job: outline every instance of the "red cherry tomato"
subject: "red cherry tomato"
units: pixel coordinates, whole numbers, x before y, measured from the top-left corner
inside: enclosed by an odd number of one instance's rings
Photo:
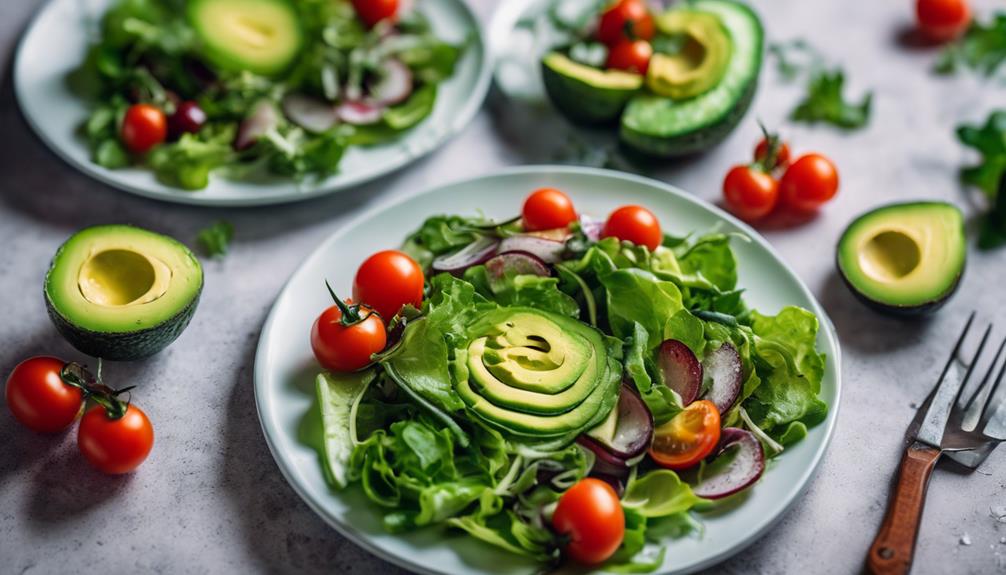
[[[130,403],[123,417],[116,419],[109,418],[104,407],[99,405],[88,410],[81,420],[78,433],[78,448],[88,461],[100,471],[110,474],[125,474],[137,468],[148,457],[154,442],[154,433],[151,423],[144,412]]]
[[[784,168],[789,164],[790,158],[790,147],[784,142],[782,142],[777,152],[775,164],[773,167]],[[763,138],[757,145],[754,154],[754,160],[758,162],[763,162],[767,156],[768,150],[768,141]]]
[[[619,498],[612,487],[603,481],[593,478],[585,478],[575,484],[561,496],[552,519],[554,530],[570,539],[564,550],[569,557],[584,565],[597,565],[611,557],[623,542],[625,529],[625,519]]]
[[[60,431],[72,424],[82,411],[84,404],[83,392],[78,388],[65,383],[61,377],[61,372],[65,364],[62,360],[51,357],[33,357],[18,364],[9,375],[6,384],[5,396],[8,407],[17,420],[34,431],[45,433],[52,433]]]
[[[916,9],[917,22],[920,30],[924,35],[934,41],[941,42],[952,40],[960,36],[967,30],[972,18],[970,9],[966,0],[917,0]]]
[[[360,306],[358,312],[362,320],[346,326],[342,323],[343,313],[336,304],[325,310],[314,322],[311,332],[311,344],[315,356],[324,369],[339,372],[350,372],[359,370],[372,363],[371,355],[382,351],[386,344],[386,329],[379,316],[373,313],[371,309],[365,306]],[[346,305],[351,305],[352,301],[347,301]]]
[[[424,274],[419,264],[406,254],[396,250],[386,250],[374,254],[362,263],[354,279],[353,292],[354,300],[368,306],[377,312],[387,324],[405,304],[410,304],[417,308],[421,306],[423,298]]]
[[[352,4],[361,20],[369,27],[372,27],[379,22],[386,19],[393,21],[396,19],[399,5],[399,0],[352,0]]]
[[[576,221],[577,215],[573,203],[567,195],[555,188],[541,188],[530,194],[524,203],[522,211],[523,227],[528,231],[538,231],[565,228],[570,224]]]
[[[141,154],[148,151],[165,140],[167,135],[167,121],[163,112],[157,107],[147,104],[136,104],[129,107],[123,119],[120,134],[121,139],[126,148],[131,152]]]
[[[691,468],[709,455],[719,442],[721,431],[721,420],[719,412],[713,403],[707,400],[699,400],[691,403],[671,420],[655,429],[653,442],[649,452],[653,460],[662,467],[678,470]]]
[[[174,138],[178,138],[185,133],[197,133],[207,121],[207,115],[196,102],[191,100],[182,102],[178,104],[175,111],[168,119],[170,135]]]
[[[599,22],[597,36],[600,41],[610,46],[622,41],[629,41],[638,39],[649,40],[654,36],[654,22],[652,16],[643,0],[615,0],[602,15]]]
[[[637,245],[646,247],[652,251],[656,249],[663,241],[663,237],[659,222],[655,215],[647,209],[640,206],[631,205],[621,207],[614,211],[608,218],[602,231],[602,238],[614,237],[622,241],[629,241]]]
[[[801,157],[788,167],[779,184],[782,204],[798,212],[813,212],[830,200],[837,194],[839,183],[839,178],[837,169],[832,162],[822,155],[812,153]]]
[[[653,53],[653,49],[650,43],[644,40],[637,40],[633,41],[626,41],[616,44],[610,49],[606,64],[607,68],[623,70],[645,75],[647,71],[650,59]]]
[[[723,184],[724,198],[731,211],[739,217],[747,221],[756,221],[768,215],[776,206],[779,195],[779,184],[772,176],[746,165],[739,165],[733,167],[727,174]]]

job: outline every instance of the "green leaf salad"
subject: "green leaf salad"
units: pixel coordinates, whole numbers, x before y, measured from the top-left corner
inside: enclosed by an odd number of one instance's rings
[[[601,568],[619,573],[657,570],[673,540],[700,529],[702,512],[735,493],[755,488],[768,459],[779,456],[825,419],[828,407],[819,397],[826,359],[816,348],[819,321],[810,311],[790,306],[768,316],[746,306],[731,242],[744,239],[721,233],[665,238],[654,250],[604,235],[600,222],[574,216],[559,229],[525,229],[526,216],[501,223],[455,215],[435,215],[406,237],[401,249],[424,269],[425,283],[421,306],[405,305],[387,324],[387,344],[361,371],[321,373],[317,379],[317,398],[324,430],[320,457],[333,489],[361,488],[391,533],[401,533],[431,526],[464,531],[488,544],[551,565],[565,559],[576,536],[554,527],[565,494],[588,477],[605,481],[620,504],[625,526]]]

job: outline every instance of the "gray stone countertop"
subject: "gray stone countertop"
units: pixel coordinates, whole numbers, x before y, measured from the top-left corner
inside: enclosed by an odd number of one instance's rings
[[[495,94],[463,134],[418,163],[358,189],[309,203],[261,209],[200,209],[146,200],[109,188],[76,172],[49,152],[26,126],[13,99],[11,71],[15,45],[41,0],[4,0],[0,6],[0,373],[6,374],[19,360],[40,353],[85,360],[59,337],[47,319],[41,295],[41,280],[53,251],[76,229],[92,224],[130,222],[191,242],[199,229],[222,217],[236,224],[236,239],[227,258],[206,263],[206,287],[200,309],[188,330],[168,350],[146,361],[107,365],[106,375],[121,385],[138,384],[136,394],[156,427],[157,445],[139,472],[123,477],[100,476],[77,455],[74,431],[55,438],[37,436],[19,427],[5,409],[0,414],[0,572],[5,573],[216,573],[235,572],[385,573],[397,570],[345,540],[313,513],[284,481],[265,444],[255,410],[251,383],[254,351],[265,316],[287,277],[317,244],[363,208],[440,183],[481,175],[505,166],[550,162],[567,153],[572,129],[562,121],[535,119]],[[817,218],[800,226],[764,229],[765,235],[823,303],[838,330],[844,350],[844,391],[835,438],[809,490],[772,532],[712,572],[723,573],[857,573],[884,511],[890,477],[898,462],[904,428],[927,391],[970,309],[1002,322],[1006,251],[983,253],[972,250],[961,290],[944,310],[927,322],[904,322],[876,316],[853,299],[834,272],[834,246],[844,226],[861,211],[894,200],[943,198],[961,204],[972,218],[977,212],[956,183],[956,169],[970,158],[954,139],[953,127],[962,121],[982,121],[993,106],[1005,104],[1006,88],[969,77],[939,78],[928,72],[936,54],[904,40],[913,18],[911,0],[758,0],[771,41],[804,37],[849,71],[851,93],[875,89],[874,118],[867,129],[853,133],[789,125],[784,121],[802,89],[783,83],[768,65],[751,112],[725,144],[702,156],[661,165],[649,173],[712,202],[719,200],[722,175],[731,164],[746,160],[758,135],[756,118],[781,126],[799,151],[820,150],[835,160],[843,177],[839,198]],[[993,517],[1006,503],[1006,452],[996,452],[977,473],[962,475],[940,466],[931,483],[915,572],[922,574],[1006,572],[1006,518]],[[485,23],[495,3],[472,0]],[[997,2],[975,1],[976,12],[989,14]]]

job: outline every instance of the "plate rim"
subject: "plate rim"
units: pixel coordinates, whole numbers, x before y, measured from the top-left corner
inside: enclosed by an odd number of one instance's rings
[[[64,0],[46,0],[34,12],[22,30],[16,44],[11,69],[14,96],[20,114],[35,135],[51,153],[80,174],[114,189],[138,196],[168,203],[206,207],[224,207],[243,208],[297,203],[350,190],[380,178],[394,174],[441,148],[465,130],[483,107],[492,82],[495,61],[489,46],[485,26],[465,0],[445,0],[455,5],[474,23],[473,32],[482,52],[473,90],[459,110],[447,124],[447,128],[415,152],[406,153],[388,169],[361,173],[332,186],[320,186],[308,191],[296,191],[297,182],[292,179],[276,185],[293,186],[293,191],[268,197],[206,198],[199,195],[203,190],[190,191],[180,190],[170,192],[154,190],[122,181],[114,176],[110,170],[96,169],[94,162],[78,160],[56,143],[56,139],[41,127],[24,102],[30,98],[24,91],[22,78],[27,40],[35,29],[42,17]]]
[[[417,192],[381,202],[352,218],[326,237],[299,263],[275,298],[260,333],[253,368],[253,390],[258,418],[269,450],[287,483],[312,511],[344,537],[378,558],[406,569],[425,574],[438,574],[446,573],[386,552],[364,535],[326,513],[295,479],[294,469],[288,469],[270,435],[279,432],[265,416],[265,392],[266,350],[269,346],[271,329],[278,316],[278,303],[292,289],[290,280],[308,266],[331,243],[336,241],[348,230],[386,210],[447,187],[474,184],[484,179],[535,174],[559,174],[614,178],[653,187],[703,209],[736,226],[784,267],[795,281],[797,286],[814,305],[821,329],[826,330],[830,340],[835,344],[832,360],[835,372],[835,400],[830,406],[824,429],[824,438],[808,466],[799,475],[776,513],[761,521],[743,537],[724,550],[688,567],[671,571],[659,571],[658,575],[693,573],[718,564],[736,555],[764,536],[790,512],[794,504],[802,498],[819,469],[834,437],[842,400],[842,350],[839,335],[827,311],[803,280],[764,237],[752,227],[715,205],[690,194],[674,185],[652,178],[609,169],[547,164],[536,164],[504,168],[478,176],[456,179],[428,186]]]

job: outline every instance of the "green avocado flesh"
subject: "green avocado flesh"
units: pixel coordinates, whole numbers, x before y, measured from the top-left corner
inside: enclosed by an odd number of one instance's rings
[[[262,75],[273,75],[283,71],[291,64],[299,52],[303,42],[303,34],[295,7],[287,0],[192,0],[188,2],[187,15],[201,42],[206,58],[221,68],[237,71],[247,71]]]
[[[732,41],[729,33],[722,25],[719,17],[709,13],[682,9],[666,12],[657,18],[657,26],[661,33],[676,39],[681,48],[674,54],[655,53],[651,59],[646,78],[647,87],[655,94],[678,100],[684,100],[704,93],[719,83],[730,61],[732,53]]]
[[[860,299],[882,311],[900,314],[923,313],[937,309],[953,294],[963,273],[966,260],[966,244],[963,215],[957,207],[944,202],[917,202],[888,205],[869,212],[855,220],[845,231],[839,242],[837,257],[839,269],[845,281]]]
[[[456,357],[466,365],[467,370],[456,370],[456,390],[470,411],[503,431],[518,435],[540,438],[554,437],[584,430],[603,420],[611,410],[617,398],[621,369],[617,361],[608,356],[603,336],[593,328],[574,319],[531,308],[498,308],[486,314],[467,329],[471,338],[466,347],[455,350]]]
[[[542,62],[543,81],[548,94],[558,109],[573,120],[588,123],[599,123],[613,121],[618,118],[628,100],[640,90],[644,80],[642,75],[618,70],[603,70],[579,63],[558,52],[552,52],[545,56]]]
[[[87,228],[71,236],[56,252],[45,279],[44,291],[48,312],[58,331],[79,350],[89,355],[114,360],[130,360],[149,356],[161,350],[177,338],[188,324],[195,310],[203,283],[202,268],[188,248],[171,238],[139,228],[122,225],[106,225]]]
[[[758,16],[746,5],[729,0],[700,0],[687,4],[687,8],[673,10],[657,17],[658,30],[662,21],[668,31],[680,30],[686,23],[693,31],[685,45],[700,43],[704,55],[694,69],[707,73],[690,75],[684,63],[669,67],[656,57],[650,64],[654,74],[659,74],[664,82],[648,81],[651,90],[639,94],[630,99],[621,117],[620,137],[624,143],[641,152],[656,156],[671,157],[702,151],[720,142],[736,125],[746,112],[755,91],[762,63],[763,30]],[[726,34],[726,44],[707,22],[708,17],[716,18]],[[700,25],[676,15],[681,10],[702,15]],[[686,99],[675,99],[655,92],[651,89],[665,84],[662,93],[680,96],[695,95]],[[676,74],[677,82],[666,82],[669,70],[687,70]],[[718,80],[710,87],[709,80],[718,76]],[[728,54],[724,62],[720,62],[720,56]],[[693,32],[702,29],[705,33]]]

